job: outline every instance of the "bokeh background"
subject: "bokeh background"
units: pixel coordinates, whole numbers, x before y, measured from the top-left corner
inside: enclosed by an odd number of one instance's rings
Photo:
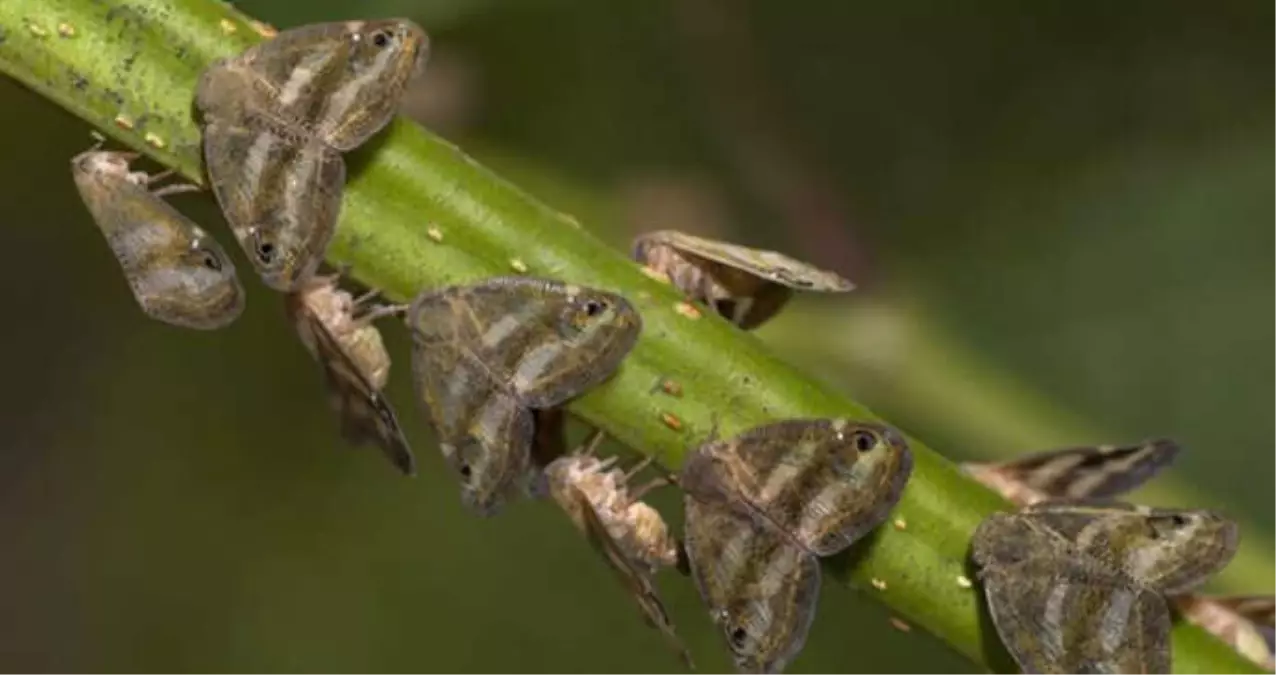
[[[839,270],[862,286],[846,299],[802,298],[760,335],[807,370],[835,383],[956,460],[997,458],[1057,446],[1174,436],[1188,448],[1174,469],[1136,497],[1152,503],[1215,507],[1243,521],[1244,549],[1213,589],[1272,592],[1273,481],[1273,5],[1269,2],[1187,2],[777,3],[718,0],[313,0],[307,3],[258,0],[236,4],[280,28],[320,20],[407,15],[433,34],[434,59],[404,110],[622,248],[639,230],[672,227],[779,249]],[[565,519],[548,504],[520,504],[486,521],[466,513],[411,400],[405,335],[393,322],[384,328],[398,366],[389,389],[422,465],[416,480],[399,479],[374,451],[345,447],[324,399],[320,372],[296,341],[278,299],[247,273],[248,310],[238,323],[218,333],[187,332],[144,319],[74,190],[66,162],[89,143],[88,127],[8,80],[0,81],[1,304],[6,309],[0,363],[0,670],[669,671],[680,667]],[[891,629],[886,611],[859,593],[828,583],[807,650],[790,671],[965,671],[973,667],[924,634]],[[672,575],[661,580],[669,607],[704,670],[730,667],[690,582]],[[176,200],[240,256],[206,195]],[[666,493],[656,500],[676,520],[676,498]]]

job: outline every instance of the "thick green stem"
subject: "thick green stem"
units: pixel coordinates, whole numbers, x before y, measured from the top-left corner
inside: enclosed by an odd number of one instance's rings
[[[693,318],[675,310],[681,299],[671,288],[643,275],[636,266],[584,230],[573,218],[547,207],[479,165],[450,144],[401,119],[354,158],[338,236],[330,250],[330,262],[352,264],[355,277],[397,299],[409,298],[421,289],[520,271],[623,292],[643,312],[644,336],[614,379],[571,404],[571,410],[630,446],[676,468],[687,449],[706,437],[716,419],[725,435],[777,418],[827,416],[874,417],[868,410],[774,357],[757,339],[712,316]],[[210,0],[5,0],[0,5],[0,69],[119,140],[202,183],[198,130],[192,114],[192,91],[199,72],[212,59],[236,53],[261,38],[249,20],[228,5]],[[980,596],[966,581],[968,536],[984,516],[1007,505],[989,491],[967,479],[945,458],[913,439],[916,464],[912,480],[889,523],[848,555],[829,562],[829,572],[879,598],[903,619],[934,634],[976,662],[1003,669],[1009,661],[980,616]],[[1191,626],[1175,627],[1174,661],[1177,672],[1249,672],[1254,669],[1226,646]],[[680,382],[684,394],[675,398],[653,387],[663,378]],[[885,591],[874,590],[871,580],[885,582]]]

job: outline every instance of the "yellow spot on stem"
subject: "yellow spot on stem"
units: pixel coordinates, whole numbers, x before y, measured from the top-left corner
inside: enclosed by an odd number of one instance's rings
[[[433,241],[440,243],[442,242],[444,237],[441,229],[436,226],[432,225],[427,229],[427,236]]]
[[[234,34],[237,30],[235,23],[228,19],[224,18],[219,23],[221,30],[228,35]]]
[[[126,130],[133,130],[134,124],[132,120],[122,114],[118,114],[114,120],[117,127]]]
[[[58,25],[57,30],[59,35],[64,38],[70,38],[76,36],[76,30],[73,25],[63,22]]]
[[[903,531],[907,529],[907,522],[901,517],[893,520],[893,526],[896,530]]]
[[[896,617],[890,617],[890,623],[895,629],[906,633],[911,632],[911,626],[903,620]]]
[[[268,39],[275,37],[278,33],[277,29],[271,25],[257,20],[253,20],[249,23],[255,31],[260,35]]]
[[[876,590],[881,591],[885,591],[887,588],[887,584],[884,580],[876,578],[871,579],[871,584]]]
[[[659,282],[667,284],[671,283],[670,277],[666,274],[649,266],[644,265],[639,268],[643,273],[643,274]]]
[[[685,301],[683,301],[676,304],[674,308],[677,313],[687,318],[695,320],[701,318],[701,312],[693,305]]]
[[[525,262],[518,258],[511,258],[509,262],[512,269],[521,274],[527,273],[529,269]]]
[[[957,582],[960,587],[968,589],[973,587],[972,581],[967,577],[963,575],[958,575]]]
[[[47,37],[49,33],[46,29],[30,20],[26,20],[26,26],[29,32],[34,36],[40,38]]]
[[[166,146],[166,142],[159,136],[152,132],[147,132],[144,137],[144,140],[150,145],[158,149],[164,149]]]
[[[669,428],[674,431],[681,431],[683,427],[682,421],[676,416],[668,412],[661,412],[661,421]]]

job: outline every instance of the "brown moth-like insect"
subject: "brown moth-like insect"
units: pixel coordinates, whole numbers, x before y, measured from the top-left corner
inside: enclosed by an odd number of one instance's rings
[[[429,39],[421,28],[408,19],[377,20],[321,23],[285,30],[233,57],[215,62],[203,74],[197,88],[196,101],[204,115],[220,119],[239,120],[266,117],[304,137],[314,138],[341,152],[352,150],[389,124],[410,81],[423,70],[429,51]]]
[[[977,566],[993,623],[1007,650],[1026,673],[1170,673],[1170,615],[1162,595],[1142,585],[1121,572],[1079,553],[1075,545],[1036,519],[1018,514],[995,514],[982,522],[972,538],[972,558]]]
[[[840,419],[795,419],[759,426],[731,439],[706,442],[688,456],[680,474],[680,486],[701,501],[722,503],[762,524],[772,526],[799,547],[820,557],[836,554],[882,522],[899,499],[911,472],[912,456],[903,435],[886,425]]]
[[[972,540],[972,558],[978,566],[994,623],[1009,651],[1030,672],[1169,672],[1169,611],[1163,596],[1192,588],[1223,567],[1236,551],[1237,535],[1235,524],[1209,511],[1160,509],[1099,500],[1060,500],[1035,503],[1014,514],[993,514],[981,524]]]
[[[478,284],[426,291],[416,298],[408,310],[407,323],[413,338],[413,370],[418,398],[438,434],[443,455],[462,481],[462,500],[478,514],[494,514],[515,492],[529,490],[532,479],[531,445],[534,433],[533,410],[555,408],[606,380],[613,373],[636,342],[641,326],[641,317],[627,300],[617,294],[531,277],[497,277]]]
[[[1077,447],[1039,453],[1001,463],[969,463],[962,465],[965,471],[1018,506],[1025,506],[1050,499],[1065,498],[1109,498],[1137,488],[1171,463],[1180,450],[1179,445],[1168,439],[1154,439],[1138,445]],[[1273,595],[1218,597],[1187,593],[1171,598],[1171,602],[1185,618],[1214,634],[1251,660],[1268,670],[1276,670],[1276,646],[1273,642],[1272,615]]]
[[[1194,594],[1187,594],[1172,599],[1178,609],[1186,619],[1212,633],[1233,647],[1237,652],[1270,672],[1276,669],[1276,627],[1273,620],[1273,613],[1276,600],[1272,595],[1206,596]]]
[[[801,652],[815,615],[821,579],[821,569],[816,558],[767,525],[759,523],[720,503],[700,501],[689,493],[685,497],[685,548],[692,576],[713,620],[726,640],[736,669],[744,673],[779,673]]]
[[[235,236],[265,284],[284,293],[295,289],[315,274],[335,231],[345,179],[345,165],[340,153],[316,140],[299,137],[285,130],[263,124],[251,125],[238,121],[216,120],[205,126],[205,162],[212,190]]]
[[[114,254],[138,304],[148,316],[172,325],[205,330],[221,328],[233,322],[244,310],[244,293],[233,264],[223,248],[209,235],[162,199],[164,195],[199,189],[189,185],[171,185],[152,190],[150,186],[166,175],[148,176],[145,172],[131,172],[129,164],[140,156],[135,153],[100,151],[95,147],[71,159],[72,174],[82,198]]]
[[[1235,554],[1239,538],[1238,528],[1234,522],[1211,511],[1157,508],[1105,500],[1052,500],[1031,505],[1021,510],[1018,515],[1039,522],[1072,543],[1078,551],[1117,569],[1141,584],[1165,594],[1181,593],[1195,587],[1223,568]]]
[[[764,323],[786,304],[794,290],[825,292],[847,292],[854,289],[854,284],[838,275],[776,252],[750,248],[670,230],[662,230],[641,235],[633,242],[632,255],[634,260],[668,277],[674,286],[692,299],[703,303],[728,320],[747,330]]]
[[[197,87],[196,104],[202,113],[204,161],[212,190],[240,244],[267,286],[289,292],[314,274],[335,231],[347,171],[341,153],[355,148],[389,123],[410,78],[422,69],[429,47],[422,29],[406,19],[318,24],[285,31],[235,57],[217,61],[204,72]]]
[[[373,294],[356,299],[336,286],[340,275],[312,277],[296,290],[285,296],[285,308],[304,346],[322,366],[332,405],[340,417],[343,436],[353,444],[376,443],[393,465],[406,475],[414,474],[414,459],[391,405],[382,393],[388,378],[390,361],[379,331],[372,322],[377,318],[402,311],[402,307],[387,307],[367,310],[367,302]]]
[[[1024,506],[1049,499],[1100,499],[1114,497],[1137,488],[1170,464],[1180,451],[1179,445],[1170,439],[1152,439],[1139,444],[1118,446],[1110,445],[1074,447],[1038,453],[998,463],[964,463],[961,468],[977,480],[998,492],[1017,505]]]
[[[649,624],[659,630],[688,667],[694,669],[694,663],[678,636],[651,577],[661,568],[678,566],[680,548],[659,512],[640,500],[647,491],[669,483],[667,479],[656,479],[635,489],[628,488],[629,479],[649,463],[649,458],[625,473],[613,467],[616,457],[599,460],[594,453],[605,434],[596,430],[581,450],[554,460],[544,470],[549,495],[562,507],[574,524],[603,556],[636,601]]]

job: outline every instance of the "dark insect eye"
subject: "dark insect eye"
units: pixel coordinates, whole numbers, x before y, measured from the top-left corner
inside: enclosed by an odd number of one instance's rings
[[[1149,525],[1149,535],[1152,539],[1157,540],[1166,536],[1170,536],[1175,532],[1189,525],[1189,520],[1186,516],[1179,514],[1173,514],[1164,516],[1152,518],[1147,521]]]
[[[459,467],[459,472],[461,476],[467,479],[471,476],[472,472],[471,468],[468,464],[464,464]]]
[[[256,248],[256,253],[260,261],[264,264],[269,264],[274,261],[276,251],[275,247],[272,243],[265,241],[258,241]]]
[[[867,452],[873,450],[878,445],[878,440],[875,434],[867,431],[857,431],[852,434],[851,443],[859,452]]]
[[[583,309],[586,315],[592,317],[596,317],[604,311],[605,307],[603,303],[593,300],[589,300],[584,303]]]
[[[730,634],[729,639],[732,645],[738,648],[743,648],[748,636],[746,631],[744,628],[736,627]]]
[[[379,48],[385,48],[391,43],[391,35],[386,31],[378,31],[372,35],[372,41],[375,46]]]
[[[203,255],[202,264],[207,268],[214,271],[221,271],[223,267],[220,259],[211,252],[205,251]]]

